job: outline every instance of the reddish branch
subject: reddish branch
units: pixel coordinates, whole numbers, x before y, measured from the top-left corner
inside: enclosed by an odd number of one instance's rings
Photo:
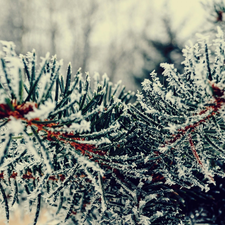
[[[11,116],[17,119],[20,119],[27,122],[27,126],[33,126],[37,127],[37,132],[41,131],[45,131],[48,140],[51,141],[55,141],[57,140],[63,142],[68,143],[72,146],[77,150],[80,150],[83,155],[87,155],[90,157],[94,157],[91,155],[95,154],[99,155],[103,155],[106,153],[105,152],[98,150],[95,149],[97,148],[93,145],[83,143],[79,143],[75,141],[85,140],[78,137],[75,138],[73,133],[72,132],[68,133],[64,133],[57,131],[50,131],[49,128],[51,128],[60,124],[56,123],[52,123],[44,124],[38,123],[36,122],[41,120],[38,118],[36,118],[29,120],[24,117],[27,114],[32,111],[34,111],[34,108],[37,108],[37,103],[31,102],[27,102],[20,105],[17,105],[17,103],[14,99],[11,103],[14,109],[13,111],[8,104],[0,104],[0,119],[7,118]],[[45,120],[45,122],[47,121],[49,120]]]
[[[166,145],[174,143],[179,139],[184,136],[187,131],[189,130],[190,132],[194,131],[196,127],[197,127],[201,124],[206,122],[207,121],[213,116],[217,114],[221,108],[221,107],[225,102],[225,98],[223,97],[224,93],[224,90],[220,89],[220,88],[210,81],[209,82],[209,83],[211,86],[213,94],[214,100],[214,101],[210,106],[206,106],[205,109],[199,113],[197,114],[202,115],[205,113],[210,110],[212,110],[210,114],[205,117],[197,122],[194,123],[187,126],[182,129],[178,129],[178,134],[174,135],[172,135],[173,137],[172,139],[165,142]],[[189,141],[192,152],[199,165],[200,165],[203,170],[204,168],[203,163],[202,163],[198,154],[195,148],[193,141],[191,137],[191,133],[189,133],[188,136]],[[214,182],[214,179],[209,175],[208,175],[210,179]]]
[[[67,133],[62,133],[58,131],[51,131],[48,129],[60,124],[56,123],[49,123],[45,124],[37,123],[41,119],[36,118],[29,120],[24,117],[27,114],[37,108],[37,104],[33,102],[28,102],[18,105],[14,99],[12,102],[13,110],[6,104],[0,104],[0,119],[7,118],[11,116],[17,119],[20,119],[27,122],[27,126],[33,126],[37,127],[37,132],[42,131],[46,132],[47,139],[50,141],[55,141],[57,140],[66,143],[68,143],[72,146],[77,150],[80,150],[83,155],[88,155],[91,159],[93,156],[93,154],[100,155],[105,155],[106,153],[102,151],[96,149],[94,145],[79,143],[75,141],[81,140],[85,140],[73,136],[73,132]],[[213,104],[212,104],[197,114],[201,115],[205,113],[210,110],[212,110],[211,113],[202,119],[195,123],[187,126],[182,129],[179,129],[177,135],[172,135],[173,137],[172,139],[165,142],[166,145],[172,144],[185,135],[187,131],[193,132],[196,127],[210,119],[213,116],[218,113],[218,111],[225,102],[224,94],[224,90],[222,90],[217,86],[209,81],[212,89],[214,100]],[[199,155],[198,155],[191,137],[190,132],[188,136],[191,149],[193,154],[197,161],[200,166],[204,169],[203,164],[200,159]],[[60,180],[63,181],[66,176],[61,174],[57,176],[50,176],[48,180],[56,181]],[[31,172],[27,172],[27,174],[24,174],[22,178],[25,179],[36,179]],[[162,176],[153,176],[154,180],[161,180],[165,178]],[[17,173],[13,172],[10,177],[16,179]],[[3,172],[0,175],[0,179],[4,179]],[[116,168],[112,171],[118,176]],[[210,175],[209,178],[214,181]],[[156,154],[160,154],[157,151]],[[98,160],[94,160],[98,162]],[[122,180],[122,178],[118,177]]]
[[[219,113],[218,111],[225,102],[225,98],[223,97],[222,99],[223,93],[224,95],[224,90],[222,90],[214,84],[211,85],[212,88],[214,100],[213,104],[209,105],[211,106],[206,106],[204,110],[197,114],[201,115],[212,109],[212,112],[208,115],[199,121],[192,124],[188,125],[182,129],[178,129],[178,134],[174,135],[172,135],[173,137],[172,139],[165,142],[165,144],[171,144],[175,142],[183,136],[188,130],[192,131],[201,124],[205,122],[218,113]],[[209,83],[211,84],[210,81]]]
[[[37,103],[31,102],[27,102],[20,105],[17,105],[17,104],[16,100],[12,100],[11,105],[12,103],[12,107],[6,104],[0,104],[0,119],[8,118],[9,121],[11,116],[17,119],[20,119],[26,122],[28,127],[29,126],[34,126],[37,128],[37,132],[42,131],[46,133],[47,140],[51,141],[55,141],[57,140],[66,143],[68,143],[77,150],[80,150],[83,155],[88,155],[90,159],[91,158],[93,157],[93,154],[99,155],[103,155],[106,153],[104,152],[96,149],[94,145],[82,143],[79,143],[76,141],[85,140],[78,137],[74,137],[74,133],[72,132],[68,133],[64,133],[57,131],[50,131],[49,128],[51,128],[60,124],[56,123],[49,123],[45,124],[37,123],[37,120],[39,123],[40,119],[36,118],[29,120],[24,116],[33,110],[34,112],[34,108],[37,108]],[[56,181],[61,180],[59,181],[64,181],[66,175],[60,174],[59,173],[58,177],[53,175],[54,176],[49,176],[48,180]],[[29,171],[21,177],[24,179],[40,179],[35,177],[34,177],[32,173]],[[17,176],[17,173],[13,172],[10,176],[10,178],[14,178],[14,180]],[[4,179],[4,172],[0,172],[0,179]],[[49,120],[45,120],[45,122],[47,121]],[[81,177],[83,177],[82,174]]]
[[[25,175],[24,173],[22,176],[22,179],[27,180],[38,180],[39,182],[39,176],[34,176],[32,172],[31,171],[27,171]],[[55,181],[59,181],[63,182],[65,180],[66,176],[63,174],[60,174],[56,175],[52,175],[48,177],[48,180]],[[17,173],[13,171],[9,178],[10,178],[17,179],[15,178],[19,175]],[[4,171],[3,170],[0,174],[0,180],[3,179],[5,179],[4,175]],[[82,178],[86,178],[86,175],[84,174],[80,174],[79,177]],[[74,178],[78,178],[77,174],[75,177],[74,175]],[[45,175],[43,174],[43,173],[39,175],[41,176]],[[105,179],[104,175],[103,177],[103,181]],[[90,182],[92,181],[90,180],[89,180]]]
[[[191,136],[190,132],[188,135],[189,141],[191,148],[192,152],[198,163],[201,167],[204,171],[205,169],[202,162],[201,161],[199,156],[195,148],[193,141],[191,137]],[[215,182],[212,176],[208,175],[209,178],[214,182]]]

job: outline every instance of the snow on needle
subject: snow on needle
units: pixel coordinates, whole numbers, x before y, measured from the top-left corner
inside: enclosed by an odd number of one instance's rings
[[[223,97],[224,93],[224,90],[215,84],[210,81],[208,81],[211,88],[214,99],[213,104],[207,105],[202,111],[198,113],[198,115],[202,115],[206,113],[207,111],[212,110],[209,114],[202,119],[197,122],[190,124],[186,126],[182,129],[177,129],[178,133],[176,134],[172,134],[173,138],[165,142],[166,146],[174,143],[179,139],[184,136],[187,131],[192,132],[201,124],[207,121],[212,117],[217,114],[222,105],[225,103],[225,98]],[[193,141],[191,137],[191,133],[188,133],[188,138],[192,152],[197,162],[201,167],[205,172],[205,169],[195,148]],[[176,131],[174,125],[170,124],[169,125],[168,129],[172,132]],[[215,183],[214,179],[208,173],[207,175],[213,183]],[[165,145],[161,146],[165,148]]]

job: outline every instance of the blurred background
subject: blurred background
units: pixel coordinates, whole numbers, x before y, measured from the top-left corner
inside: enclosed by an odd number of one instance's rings
[[[183,61],[182,56],[182,48],[187,44],[189,39],[195,38],[195,33],[200,32],[208,27],[208,13],[202,6],[200,0],[143,0],[141,1],[131,0],[34,0],[30,1],[26,0],[0,0],[0,40],[13,41],[16,45],[16,50],[17,54],[25,54],[35,48],[38,58],[45,55],[47,51],[52,55],[56,54],[58,59],[64,59],[64,68],[61,73],[66,73],[66,67],[70,61],[72,64],[74,73],[81,67],[83,72],[89,71],[91,76],[94,72],[99,72],[100,74],[107,73],[112,82],[116,82],[121,79],[127,89],[135,91],[141,88],[140,84],[144,78],[149,77],[149,73],[154,69],[159,73],[163,72],[158,65],[162,62],[174,63],[180,72],[183,72],[179,62]]]

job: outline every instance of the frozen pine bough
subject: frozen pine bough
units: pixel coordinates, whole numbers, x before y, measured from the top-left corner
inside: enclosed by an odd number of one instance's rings
[[[65,77],[61,75],[62,61],[58,62],[55,56],[50,58],[48,53],[41,61],[40,65],[36,66],[36,54],[34,50],[26,55],[16,56],[13,43],[2,42],[3,48],[1,55],[0,88],[0,198],[1,213],[6,219],[7,223],[10,219],[10,212],[17,203],[28,213],[35,212],[34,225],[38,222],[41,206],[52,207],[59,224],[91,224],[95,223],[116,224],[121,223],[127,215],[132,214],[132,210],[138,199],[134,202],[135,191],[128,188],[122,175],[125,170],[127,174],[134,174],[133,165],[128,164],[129,157],[126,157],[126,148],[119,152],[119,148],[125,145],[129,127],[130,119],[127,115],[127,104],[134,93],[126,92],[120,82],[115,85],[111,83],[106,75],[101,76],[96,73],[91,81],[87,72],[84,77],[79,69],[74,75],[70,63]],[[123,206],[127,205],[127,209],[123,212]],[[134,172],[141,174],[141,169]]]
[[[149,164],[143,164],[145,154],[138,150],[135,145],[144,143],[140,136],[141,130],[137,131],[136,126],[139,122],[130,111],[128,103],[134,93],[126,92],[120,82],[114,86],[104,74],[101,79],[97,72],[91,80],[87,72],[84,77],[79,69],[74,75],[70,63],[65,77],[61,75],[62,61],[58,62],[55,55],[51,59],[48,53],[42,60],[38,67],[35,50],[25,55],[16,56],[13,43],[2,42],[3,48],[1,55],[0,88],[0,190],[0,212],[7,222],[10,221],[10,212],[17,205],[27,213],[35,213],[33,224],[37,224],[41,208],[46,206],[53,215],[53,219],[59,224],[143,224],[162,223],[167,224],[180,221],[179,206],[173,199],[176,194],[172,188],[164,186],[162,182],[158,181],[153,169],[148,168]]]
[[[181,188],[190,189],[196,185],[206,192],[215,184],[215,177],[224,177],[225,141],[225,97],[224,93],[225,81],[225,45],[223,32],[219,28],[215,40],[209,42],[207,38],[201,37],[198,43],[187,46],[183,51],[185,59],[183,63],[184,67],[184,74],[179,74],[173,65],[164,63],[160,65],[164,68],[163,74],[168,84],[167,89],[162,85],[154,71],[150,75],[150,79],[146,79],[142,84],[142,92],[137,94],[140,105],[138,110],[132,106],[131,109],[140,119],[146,126],[145,131],[145,138],[152,147],[148,149],[149,153],[145,159],[145,163],[154,161],[156,169],[162,176],[165,184],[170,186],[177,185]]]
[[[3,49],[1,54],[0,91],[0,212],[6,218],[6,222],[10,220],[10,211],[16,205],[22,205],[27,213],[35,211],[34,224],[38,222],[41,206],[53,208],[55,220],[60,224],[181,224],[188,223],[188,218],[185,218],[184,211],[186,205],[184,195],[194,187],[199,187],[206,192],[214,185],[216,176],[224,177],[223,167],[224,159],[224,107],[225,103],[224,90],[224,43],[223,33],[219,30],[217,37],[210,46],[207,39],[201,39],[196,45],[192,45],[184,50],[184,73],[179,75],[173,65],[162,64],[168,84],[167,89],[162,85],[154,72],[151,73],[151,79],[143,82],[142,92],[137,94],[138,100],[133,104],[128,103],[133,94],[124,90],[120,83],[113,85],[105,74],[100,78],[97,72],[91,80],[89,74],[82,75],[81,70],[73,74],[71,64],[68,65],[67,75],[61,75],[62,61],[58,62],[55,56],[51,58],[48,54],[42,60],[39,66],[36,66],[36,53],[33,51],[24,56],[17,57],[12,43],[2,41]]]

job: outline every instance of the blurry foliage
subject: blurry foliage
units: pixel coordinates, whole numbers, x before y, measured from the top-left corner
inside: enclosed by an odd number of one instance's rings
[[[178,72],[183,73],[183,67],[181,63],[184,59],[183,57],[182,48],[184,44],[179,42],[177,35],[179,32],[179,30],[173,30],[171,26],[171,17],[167,15],[162,18],[162,20],[165,32],[165,36],[163,40],[157,39],[152,39],[147,36],[146,32],[143,33],[142,39],[147,46],[147,50],[146,48],[140,48],[140,52],[143,58],[144,64],[142,68],[142,75],[134,76],[136,83],[140,84],[144,78],[150,78],[149,74],[154,70],[155,70],[159,77],[161,83],[167,86],[167,83],[162,74],[164,70],[160,65],[161,62],[166,62],[170,64],[174,64],[178,71]]]

